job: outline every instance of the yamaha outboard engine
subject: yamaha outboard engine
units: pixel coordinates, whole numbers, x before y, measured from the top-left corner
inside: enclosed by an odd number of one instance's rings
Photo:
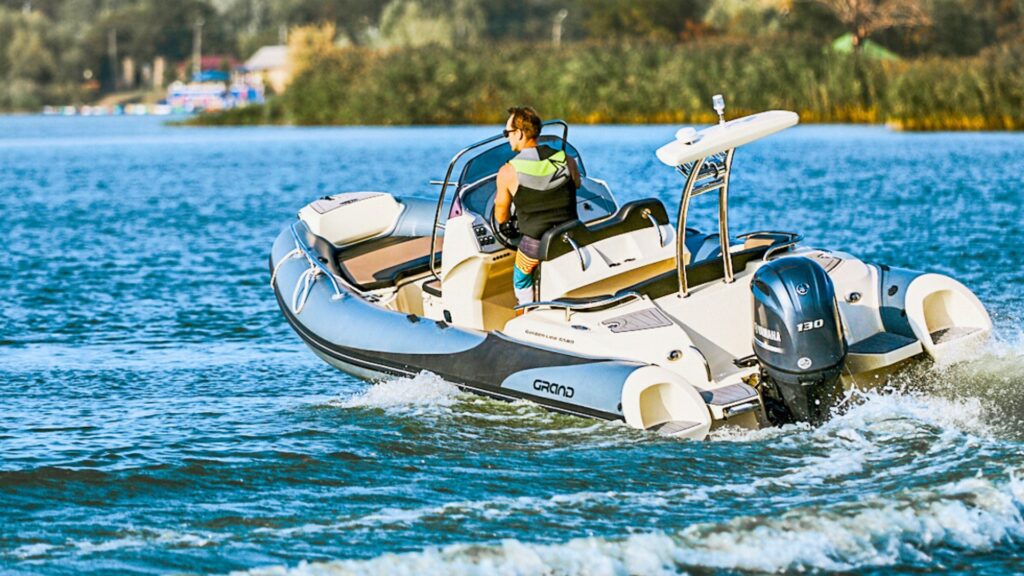
[[[762,367],[766,378],[767,404],[774,400],[784,405],[784,411],[775,410],[774,419],[823,422],[842,395],[842,386],[839,379],[847,351],[831,279],[823,268],[812,260],[801,257],[786,257],[767,263],[756,272],[752,281],[754,316],[754,352]]]

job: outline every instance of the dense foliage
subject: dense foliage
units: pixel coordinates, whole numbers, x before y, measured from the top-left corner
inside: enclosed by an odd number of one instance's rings
[[[652,121],[701,116],[709,91],[730,92],[735,103],[753,109],[771,105],[796,107],[816,120],[898,120],[909,126],[932,127],[955,110],[960,126],[1019,126],[1020,62],[1024,0],[117,0],[0,0],[0,110],[37,110],[44,104],[89,103],[102,96],[188,78],[194,36],[200,31],[202,53],[241,63],[260,46],[287,41],[301,46],[315,29],[330,33],[298,52],[312,64],[295,76],[295,90],[269,106],[218,119],[222,122],[263,117],[292,122],[423,122],[482,121],[510,101],[526,101],[581,121]],[[905,60],[886,64],[855,55],[834,54],[825,48],[845,32],[883,46]],[[167,63],[163,76],[155,82],[145,76],[157,71],[156,59]],[[913,18],[899,16],[912,8]]]
[[[482,52],[441,46],[379,50],[327,46],[301,53],[301,68],[290,89],[267,106],[197,119],[201,123],[383,124],[500,123],[508,104],[531,103],[547,116],[592,123],[707,122],[714,120],[709,104],[710,94],[728,94],[731,115],[777,107],[798,110],[805,122],[887,122],[907,129],[1024,129],[1024,45],[993,47],[973,58],[882,61],[824,50],[814,40],[786,38],[760,40],[707,39],[678,44],[576,44],[557,50],[538,50],[528,44],[505,44]]]

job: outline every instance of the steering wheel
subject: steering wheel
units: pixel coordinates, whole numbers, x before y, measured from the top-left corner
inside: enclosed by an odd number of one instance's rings
[[[518,228],[517,218],[514,212],[514,204],[511,208],[512,213],[510,219],[500,226],[496,219],[496,211],[493,197],[488,201],[487,210],[487,218],[494,238],[503,246],[512,250],[516,250],[521,239],[522,235]]]

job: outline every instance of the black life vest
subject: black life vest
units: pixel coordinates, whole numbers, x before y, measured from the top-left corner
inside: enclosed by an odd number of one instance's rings
[[[546,146],[526,148],[510,161],[518,175],[518,186],[513,201],[515,205],[519,230],[525,235],[538,239],[549,229],[566,222],[577,218],[576,188],[568,166],[565,152]]]

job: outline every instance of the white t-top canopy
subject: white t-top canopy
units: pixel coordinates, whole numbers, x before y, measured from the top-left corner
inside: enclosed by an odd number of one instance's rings
[[[781,110],[773,110],[735,119],[697,131],[690,129],[681,129],[677,134],[677,139],[657,149],[657,158],[667,165],[675,167],[752,142],[797,124],[799,120],[797,113]]]

